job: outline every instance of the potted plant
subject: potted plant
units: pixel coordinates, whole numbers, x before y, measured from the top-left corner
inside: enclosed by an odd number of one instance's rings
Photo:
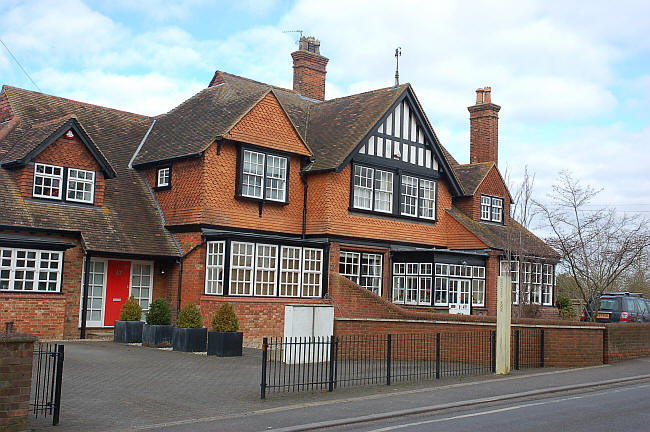
[[[217,311],[212,320],[212,331],[208,332],[208,355],[215,355],[223,357],[236,356],[242,356],[243,333],[239,331],[239,321],[231,304],[226,301]]]
[[[143,322],[141,321],[142,315],[142,309],[137,300],[132,295],[123,305],[120,311],[120,319],[115,321],[114,328],[114,341],[124,343],[138,343],[142,342],[142,336]]]
[[[167,347],[171,346],[173,330],[171,323],[171,315],[169,305],[165,299],[159,298],[152,302],[146,315],[146,322],[143,326],[142,337],[142,342],[144,346],[157,347]]]
[[[194,352],[199,352],[206,351],[207,328],[202,327],[202,320],[201,313],[197,306],[193,303],[189,303],[180,311],[176,328],[174,326],[172,341],[173,350],[177,351]]]

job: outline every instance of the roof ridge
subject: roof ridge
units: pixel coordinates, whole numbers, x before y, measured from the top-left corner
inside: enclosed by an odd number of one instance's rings
[[[339,101],[343,99],[360,96],[362,95],[379,92],[392,89],[405,88],[411,85],[409,83],[405,83],[398,86],[394,86],[381,88],[358,93],[327,100],[318,102],[318,105],[322,105],[326,104],[330,102]]]
[[[3,89],[10,89],[37,94],[74,103],[76,104],[90,106],[117,112],[136,116],[148,119],[153,117],[146,115],[119,109],[91,103],[76,100],[59,96],[52,95],[47,93],[35,91],[7,85],[3,85]]]
[[[280,90],[299,95],[297,91],[290,89],[285,88],[266,83],[249,78],[234,74],[223,71],[219,71],[215,72],[218,73],[226,75],[246,81],[265,86],[269,87],[273,89]]]

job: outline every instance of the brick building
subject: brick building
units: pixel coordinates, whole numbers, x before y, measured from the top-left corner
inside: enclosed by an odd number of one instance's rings
[[[134,295],[146,311],[153,298],[166,297],[175,312],[189,301],[200,305],[207,325],[220,302],[233,302],[248,340],[281,333],[285,303],[335,302],[327,287],[338,273],[383,298],[404,307],[494,316],[496,308],[496,279],[499,272],[512,272],[514,289],[550,313],[554,302],[554,267],[559,257],[553,250],[510,218],[511,197],[498,169],[498,105],[492,104],[490,88],[476,90],[476,103],[470,107],[470,164],[460,164],[443,148],[409,83],[331,100],[325,100],[326,60],[316,39],[303,37],[293,57],[294,89],[284,89],[218,71],[207,87],[166,114],[152,118],[3,85],[0,97],[0,322],[14,320],[17,328],[44,337],[76,337],[84,328],[111,328],[127,296]],[[516,248],[522,265],[505,261],[505,252],[512,249],[512,238],[523,239]]]

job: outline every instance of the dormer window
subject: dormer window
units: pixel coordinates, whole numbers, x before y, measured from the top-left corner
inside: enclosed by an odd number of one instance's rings
[[[161,167],[163,168],[158,168],[157,173],[156,188],[171,188],[171,167]]]
[[[481,195],[481,220],[496,222],[503,222],[503,198],[493,197],[486,195]]]
[[[94,187],[95,173],[96,172],[70,168],[68,170],[68,176],[66,198],[69,201],[87,203],[93,204],[94,194]]]
[[[286,157],[250,150],[242,150],[242,166],[240,188],[240,194],[242,197],[286,203],[287,199],[288,160]]]
[[[60,200],[62,195],[63,167],[36,163],[35,167],[33,197],[56,199]]]
[[[82,203],[93,204],[94,198],[95,172],[73,168],[67,168],[58,166],[36,163],[34,173],[33,197],[38,198],[43,198]],[[64,173],[67,178],[66,182],[63,181]]]

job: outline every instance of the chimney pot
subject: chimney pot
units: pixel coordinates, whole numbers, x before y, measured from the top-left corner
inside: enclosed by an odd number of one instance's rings
[[[484,103],[491,103],[491,87],[485,87],[484,90]]]
[[[483,103],[483,95],[484,89],[482,88],[480,88],[476,90],[476,104],[480,104]]]

